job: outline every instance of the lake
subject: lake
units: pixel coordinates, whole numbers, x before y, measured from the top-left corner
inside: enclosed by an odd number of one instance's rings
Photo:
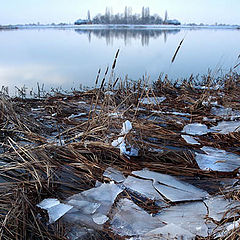
[[[177,79],[187,78],[192,74],[207,74],[210,68],[214,75],[220,68],[224,73],[237,64],[240,51],[240,30],[234,29],[189,29],[185,28],[155,29],[115,29],[92,28],[88,29],[86,28],[65,28],[61,29],[51,28],[35,28],[14,30],[0,31],[0,50],[1,54],[0,63],[0,86],[9,86],[12,92],[15,86],[20,87],[25,86],[36,89],[37,83],[44,84],[45,89],[58,88],[69,90],[73,88],[79,89],[80,85],[90,87],[94,86],[98,70],[101,69],[101,79],[108,65],[111,67],[116,52],[119,48],[120,51],[114,76],[123,78],[127,75],[129,79],[137,80],[144,75],[149,76],[151,81],[156,81],[160,73],[168,74],[171,79]],[[171,63],[172,58],[180,42],[184,37],[184,41],[176,57],[175,61]]]

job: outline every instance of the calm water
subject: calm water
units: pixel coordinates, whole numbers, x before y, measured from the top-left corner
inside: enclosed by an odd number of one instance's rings
[[[215,30],[211,29],[197,30],[113,30],[106,30],[102,29],[92,30],[69,29],[65,30],[53,29],[29,29],[27,30],[22,30],[0,31],[0,86],[9,86],[12,90],[15,86],[22,87],[23,85],[36,88],[37,83],[44,84],[46,89],[61,87],[64,89],[79,88],[80,84],[87,86],[94,86],[97,73],[100,67],[102,71],[101,77],[107,66],[111,66],[117,49],[120,48],[120,52],[116,68],[115,75],[123,78],[128,74],[128,78],[136,80],[146,74],[149,75],[152,81],[156,80],[161,72],[166,73],[173,79],[189,77],[192,74],[207,74],[209,67],[213,70],[221,68],[226,71],[235,65],[240,52],[240,30]],[[184,36],[185,39],[174,63],[171,64],[172,57],[179,43]]]

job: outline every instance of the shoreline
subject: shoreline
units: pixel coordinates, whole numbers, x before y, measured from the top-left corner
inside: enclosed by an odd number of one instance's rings
[[[6,30],[27,29],[84,29],[88,30],[95,29],[114,29],[140,30],[158,30],[187,29],[191,30],[200,29],[205,29],[222,30],[226,29],[227,31],[228,29],[235,30],[239,30],[240,26],[238,25],[228,25],[224,26],[224,25],[219,26],[213,25],[198,26],[180,25],[125,25],[127,24],[119,25],[102,25],[98,24],[94,25],[73,25],[69,24],[71,25],[8,25],[0,26],[0,30]]]
[[[142,81],[132,82],[117,80],[106,83],[104,79],[95,83],[101,86],[88,91],[76,91],[69,94],[56,93],[51,96],[37,97],[33,99],[11,98],[2,94],[0,99],[1,115],[1,161],[0,175],[2,184],[0,188],[2,199],[0,206],[6,212],[0,216],[6,227],[2,229],[2,236],[7,238],[10,232],[33,239],[42,236],[46,238],[74,239],[81,232],[85,238],[102,239],[126,239],[130,237],[147,237],[151,230],[155,231],[154,236],[163,233],[164,229],[174,237],[176,226],[181,236],[200,236],[204,238],[221,236],[226,237],[235,235],[239,229],[238,217],[234,211],[240,207],[239,194],[240,128],[240,103],[239,99],[240,83],[240,74],[230,73],[215,83],[212,78],[207,78],[202,87],[197,87],[192,78],[178,86],[166,79],[160,79],[151,86]],[[126,209],[130,218],[140,222],[135,227],[125,214]],[[56,202],[57,210],[47,206],[52,201]],[[142,222],[141,216],[149,220],[138,228]],[[156,178],[163,183],[156,186]],[[62,218],[55,218],[55,213]],[[165,184],[163,177],[168,179]]]

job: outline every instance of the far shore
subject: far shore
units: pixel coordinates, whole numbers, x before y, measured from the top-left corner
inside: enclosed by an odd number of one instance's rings
[[[108,24],[104,25],[98,24],[87,24],[83,25],[65,24],[61,24],[41,25],[30,24],[28,25],[8,25],[0,26],[0,30],[4,30],[25,29],[40,29],[44,28],[44,29],[48,28],[61,29],[129,29],[140,30],[138,29],[145,30],[157,30],[176,29],[233,29],[240,30],[240,25],[135,25],[121,24],[117,25],[113,24]]]

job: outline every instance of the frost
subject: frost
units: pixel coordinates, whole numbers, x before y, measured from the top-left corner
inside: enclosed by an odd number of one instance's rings
[[[192,137],[188,135],[181,135],[181,136],[187,143],[195,145],[202,145]]]
[[[162,96],[164,97],[148,97],[140,99],[139,98],[140,102],[140,103],[145,104],[149,104],[156,105],[166,100],[166,97]]]
[[[103,174],[103,176],[108,178],[118,183],[120,183],[124,181],[125,179],[124,175],[119,171],[113,168],[109,167],[108,167]]]
[[[128,199],[121,199],[117,204],[116,208],[113,211],[113,218],[111,221],[111,228],[115,234],[117,234],[121,236],[131,236],[142,235],[150,231],[160,227],[164,225],[162,221],[158,218],[153,217],[138,206]]]
[[[200,149],[203,150],[206,154],[195,153],[196,155],[196,160],[200,169],[205,170],[219,171],[228,172],[234,171],[236,169],[240,167],[240,157],[239,155],[227,152],[224,150],[222,150],[210,147],[204,147]]]
[[[135,175],[142,178],[149,179],[153,180],[153,185],[156,190],[168,199],[173,202],[186,201],[201,200],[207,197],[208,193],[202,190],[184,182],[180,181],[176,178],[165,174],[162,174],[150,171],[146,169],[145,169],[141,171],[135,171],[131,173]]]
[[[211,129],[217,131],[222,134],[227,134],[231,132],[236,132],[240,131],[240,121],[232,121],[234,122],[226,121],[221,121],[223,122],[219,122],[217,126],[212,127]]]
[[[185,126],[184,127],[182,131],[183,132],[184,132],[191,135],[203,135],[209,133],[207,132],[211,132],[211,130],[209,130],[205,124],[195,123],[191,123],[193,124],[189,124]]]

